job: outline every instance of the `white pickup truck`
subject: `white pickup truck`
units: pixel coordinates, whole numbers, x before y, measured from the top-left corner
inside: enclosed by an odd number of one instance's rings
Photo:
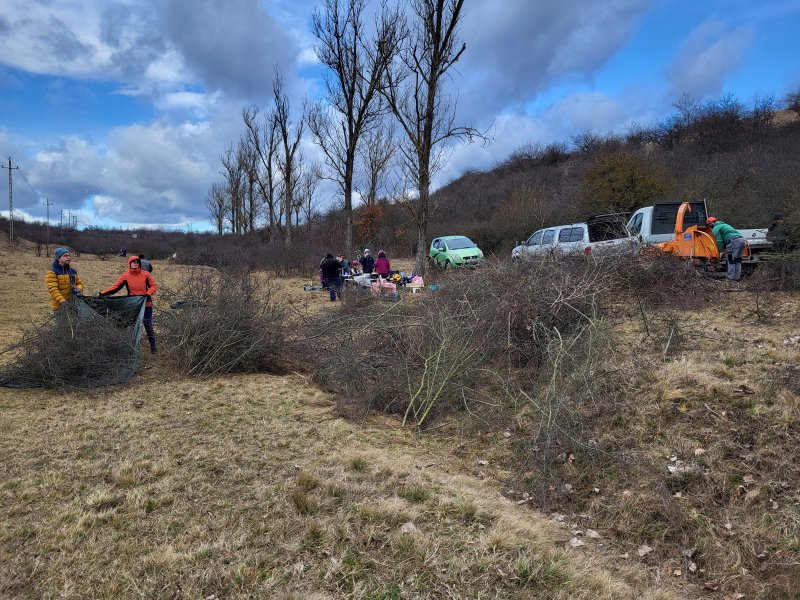
[[[652,244],[671,241],[675,235],[674,230],[680,202],[665,202],[641,208],[634,212],[627,224],[627,229],[644,244]],[[751,251],[755,253],[770,249],[773,245],[766,239],[767,229],[737,229],[749,243]],[[705,201],[690,201],[691,211],[685,214],[683,226],[684,230],[692,225],[704,224],[708,214]]]
[[[626,230],[622,214],[611,214],[593,217],[582,223],[555,226],[537,230],[525,241],[515,247],[512,251],[512,259],[535,258],[563,254],[604,254],[616,252],[624,253],[638,250],[639,241]]]

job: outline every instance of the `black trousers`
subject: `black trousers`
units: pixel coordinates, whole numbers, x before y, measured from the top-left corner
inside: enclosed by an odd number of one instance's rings
[[[144,314],[143,322],[147,335],[150,346],[151,351],[156,351],[156,340],[152,322],[153,306],[146,306]]]

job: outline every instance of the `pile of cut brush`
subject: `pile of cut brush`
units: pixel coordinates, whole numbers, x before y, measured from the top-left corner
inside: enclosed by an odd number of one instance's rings
[[[2,352],[10,357],[0,372],[0,385],[21,388],[87,388],[124,382],[132,377],[138,365],[142,317],[144,297],[105,299],[84,298],[79,296],[66,303],[45,324],[33,325],[25,330],[21,341]]]

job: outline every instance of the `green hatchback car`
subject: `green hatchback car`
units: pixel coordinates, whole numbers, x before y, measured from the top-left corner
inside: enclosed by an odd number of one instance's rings
[[[484,259],[483,253],[474,242],[465,236],[445,236],[434,239],[431,243],[429,254],[429,259],[434,266],[440,266],[446,268],[457,266],[471,266],[476,265]]]

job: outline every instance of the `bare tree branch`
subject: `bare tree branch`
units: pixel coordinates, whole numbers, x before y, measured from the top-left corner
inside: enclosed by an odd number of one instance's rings
[[[353,252],[353,183],[358,146],[361,136],[372,128],[386,109],[378,94],[387,64],[395,54],[399,40],[399,17],[397,11],[391,12],[384,7],[378,20],[374,38],[368,40],[365,34],[364,16],[367,0],[324,0],[322,10],[315,11],[313,17],[313,31],[319,42],[315,49],[320,62],[330,70],[326,80],[327,97],[325,105],[318,105],[310,114],[309,127],[326,158],[326,163],[341,188],[346,221],[345,244],[348,256]]]
[[[466,50],[466,44],[458,45],[457,36],[464,0],[412,0],[414,21],[408,30],[404,23],[401,29],[403,48],[390,62],[381,91],[407,138],[407,144],[402,150],[406,169],[415,180],[418,196],[413,203],[406,199],[404,204],[410,208],[413,204],[418,236],[415,271],[420,273],[424,272],[427,247],[427,233],[430,204],[430,188],[432,176],[436,169],[441,167],[444,161],[437,161],[436,147],[451,139],[487,139],[484,134],[471,127],[454,126],[455,102],[443,95],[443,78]]]

